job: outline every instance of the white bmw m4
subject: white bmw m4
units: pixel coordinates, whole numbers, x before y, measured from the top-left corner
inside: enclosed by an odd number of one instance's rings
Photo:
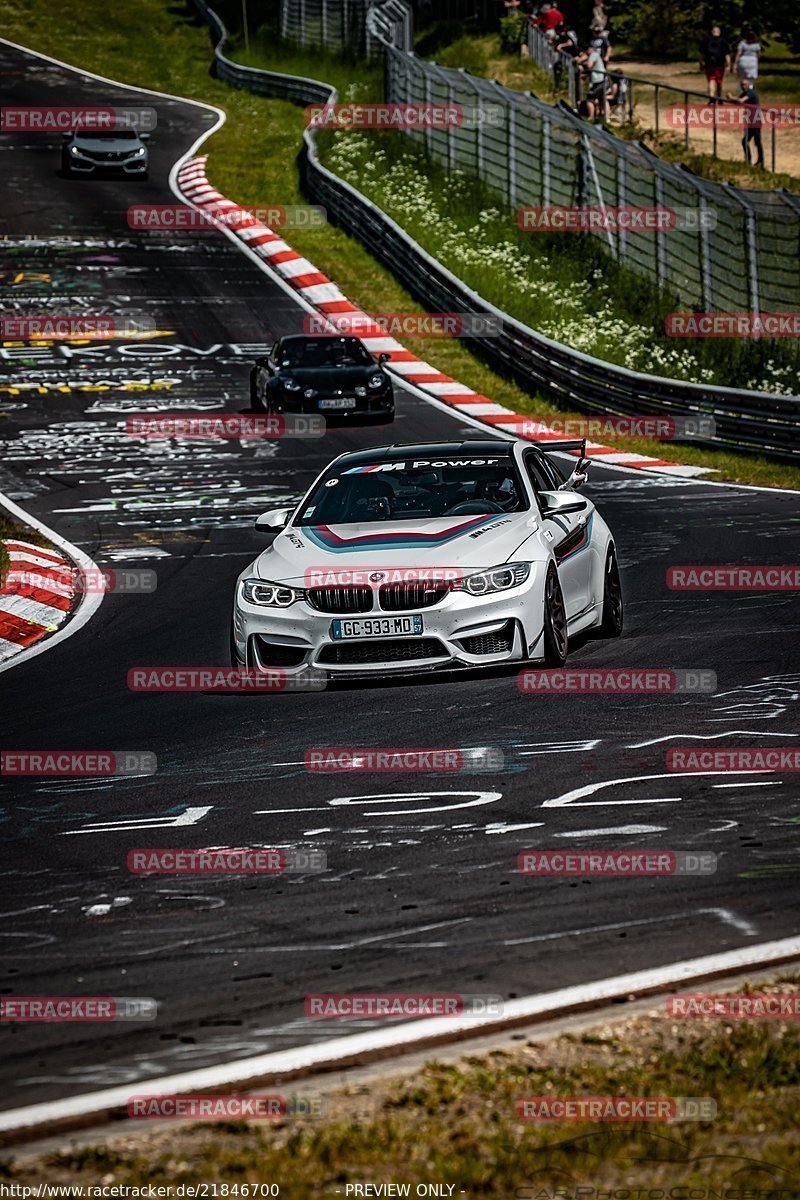
[[[230,651],[235,666],[302,674],[310,670],[340,677],[533,662],[560,667],[566,660],[570,636],[589,629],[613,638],[623,631],[623,599],[612,533],[591,501],[577,493],[586,478],[585,442],[532,443],[489,439],[386,447],[345,453],[325,468],[296,508],[264,512],[255,524],[272,542],[236,581]],[[578,451],[574,472],[567,480],[549,455],[553,449]]]

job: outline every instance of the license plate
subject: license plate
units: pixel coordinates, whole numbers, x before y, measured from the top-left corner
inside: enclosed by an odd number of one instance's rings
[[[334,640],[343,640],[357,638],[382,638],[400,636],[414,636],[423,634],[423,619],[420,614],[394,617],[353,619],[337,619],[332,622],[331,633]]]
[[[347,397],[336,397],[334,398],[324,399],[319,401],[319,409],[334,409],[338,410],[356,408],[356,399]]]

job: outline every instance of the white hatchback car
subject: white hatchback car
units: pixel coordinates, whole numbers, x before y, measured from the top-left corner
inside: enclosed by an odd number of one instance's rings
[[[592,502],[576,493],[586,478],[585,442],[548,443],[546,448],[578,451],[575,472],[567,480],[541,447],[526,441],[485,440],[399,445],[342,454],[322,472],[295,510],[275,510],[259,516],[255,527],[272,537],[271,545],[239,576],[236,586],[231,637],[232,664],[301,674],[310,668],[334,675],[375,675],[520,662],[564,663],[571,634],[593,629],[610,638],[622,633],[623,602],[614,543],[609,529]]]

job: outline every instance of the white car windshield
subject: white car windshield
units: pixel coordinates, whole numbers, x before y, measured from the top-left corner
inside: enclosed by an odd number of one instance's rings
[[[349,466],[345,462],[324,477],[308,498],[294,524],[311,526],[416,520],[425,518],[452,517],[524,511],[529,506],[514,464],[509,457],[467,459],[454,457],[445,459],[424,459]]]

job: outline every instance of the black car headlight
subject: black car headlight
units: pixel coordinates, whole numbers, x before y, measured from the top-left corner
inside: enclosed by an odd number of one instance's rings
[[[387,377],[383,374],[377,373],[368,379],[368,388],[376,390],[384,386],[387,381]]]
[[[309,400],[314,398],[316,395],[316,390],[310,387],[304,388],[303,394],[304,398]]]
[[[454,585],[454,590],[464,591],[473,596],[481,596],[510,589],[524,583],[530,575],[531,564],[522,562],[505,564],[466,576],[458,584]]]
[[[354,390],[356,397],[362,398],[367,395],[367,389],[363,386],[357,385]]]
[[[252,604],[266,607],[287,608],[305,597],[305,591],[285,585],[250,577],[244,580],[242,584],[242,591],[243,599]]]
[[[297,392],[301,390],[301,385],[296,380],[289,378],[283,378],[281,383],[285,390],[292,392]]]

